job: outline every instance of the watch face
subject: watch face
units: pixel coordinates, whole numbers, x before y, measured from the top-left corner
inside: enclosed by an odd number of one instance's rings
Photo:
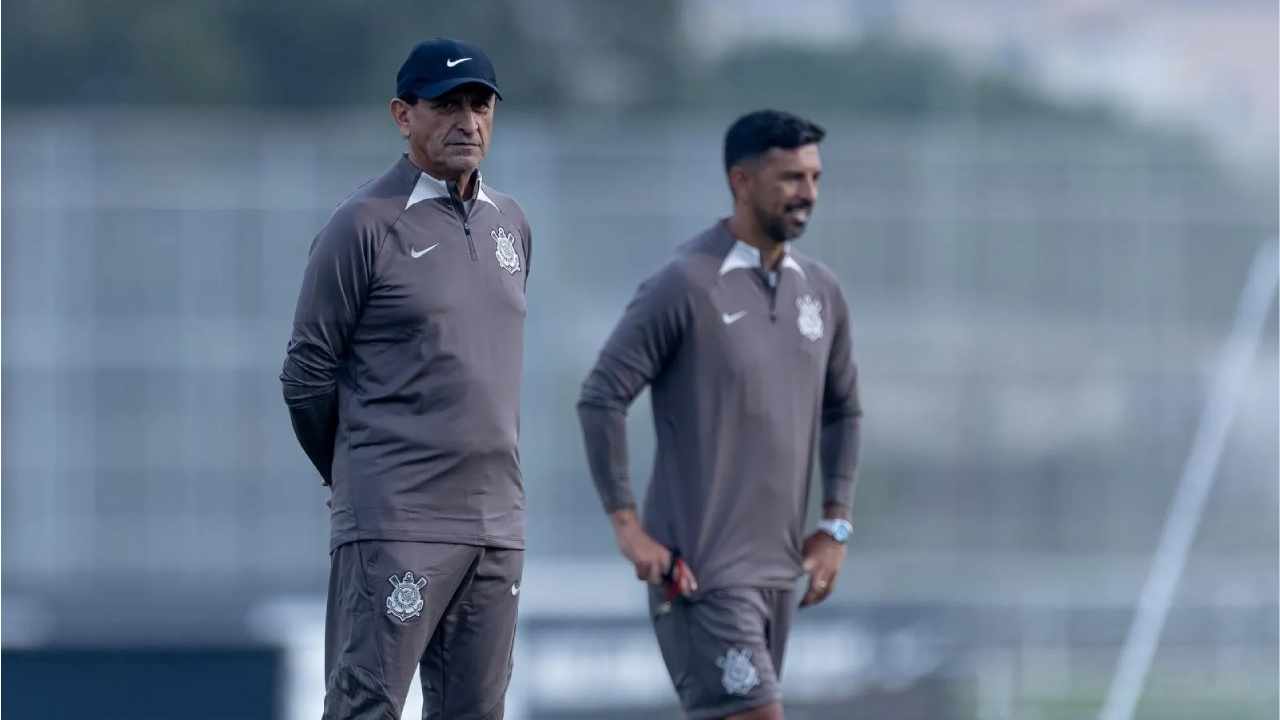
[[[837,542],[846,543],[851,535],[851,527],[849,523],[845,522],[832,521],[823,523],[823,529],[827,531]]]

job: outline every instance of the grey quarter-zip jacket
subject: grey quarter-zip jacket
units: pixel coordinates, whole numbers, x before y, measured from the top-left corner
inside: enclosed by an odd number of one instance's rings
[[[820,446],[824,501],[851,506],[859,439],[860,407],[846,301],[831,270],[789,248],[775,273],[762,270],[758,250],[733,238],[724,220],[680,247],[674,259],[640,286],[584,383],[578,407],[591,473],[607,513],[632,506],[624,416],[635,397],[649,385],[658,447],[643,511],[643,526],[660,543],[679,550],[699,580],[700,592],[725,587],[789,587],[801,573],[801,547],[815,447]]]
[[[523,337],[532,232],[517,202],[478,181],[475,200],[464,204],[445,183],[430,177],[403,157],[383,175],[361,187],[339,207],[314,240],[307,263],[281,379],[296,437],[331,490],[331,549],[354,540],[424,541],[523,549],[525,499],[517,449]]]

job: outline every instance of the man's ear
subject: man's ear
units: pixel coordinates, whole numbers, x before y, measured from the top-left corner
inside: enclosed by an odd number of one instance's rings
[[[394,121],[398,127],[401,135],[405,138],[409,137],[409,120],[408,116],[410,109],[409,104],[399,97],[391,98],[389,105],[390,112]]]
[[[744,196],[749,189],[752,178],[752,169],[749,162],[741,162],[731,167],[728,172],[728,180],[732,194],[735,199]]]

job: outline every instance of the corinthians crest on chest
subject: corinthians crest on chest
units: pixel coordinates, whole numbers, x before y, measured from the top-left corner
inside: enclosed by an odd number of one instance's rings
[[[490,232],[495,245],[495,254],[499,267],[509,273],[514,274],[520,271],[521,267],[520,257],[516,249],[516,243],[520,237],[515,233],[508,231],[500,226]]]
[[[815,296],[807,294],[797,298],[796,303],[798,312],[797,323],[800,334],[811,342],[816,342],[823,337],[825,328],[822,313],[823,305]]]

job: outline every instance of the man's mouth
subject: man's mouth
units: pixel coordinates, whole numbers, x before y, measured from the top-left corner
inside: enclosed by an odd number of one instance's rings
[[[801,205],[799,206],[793,206],[786,209],[786,214],[793,220],[802,223],[807,222],[811,212],[811,205]]]

